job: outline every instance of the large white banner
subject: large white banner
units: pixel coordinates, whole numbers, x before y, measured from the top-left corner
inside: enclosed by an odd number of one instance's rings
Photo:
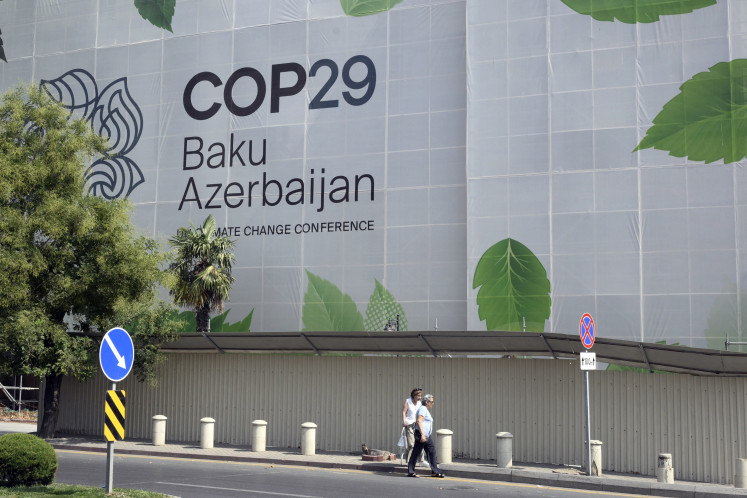
[[[745,39],[747,8],[740,0],[683,0],[677,4],[638,0],[162,0],[5,0],[0,2],[1,88],[34,81],[109,138],[111,158],[95,160],[88,171],[90,193],[110,198],[128,197],[135,205],[134,222],[146,233],[164,242],[179,228],[215,216],[221,233],[236,240],[235,282],[227,312],[213,319],[212,330],[258,331],[422,329],[517,330],[575,333],[582,313],[593,314],[598,336],[723,349],[725,340],[743,341],[742,294],[747,239],[743,163],[746,154]]]

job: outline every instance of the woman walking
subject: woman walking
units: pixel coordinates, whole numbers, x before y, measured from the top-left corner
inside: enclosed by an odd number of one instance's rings
[[[422,388],[414,388],[411,392],[410,398],[405,399],[402,413],[403,425],[405,431],[406,447],[406,460],[408,463],[415,443],[414,432],[414,428],[416,421],[416,415],[417,411],[421,406]]]
[[[433,406],[435,400],[432,394],[426,394],[423,398],[423,405],[416,411],[416,426],[414,430],[415,443],[413,451],[408,461],[408,477],[419,477],[415,472],[415,466],[420,453],[425,450],[432,472],[431,477],[441,478],[445,477],[438,467],[437,460],[436,447],[432,437],[433,419],[430,412]]]

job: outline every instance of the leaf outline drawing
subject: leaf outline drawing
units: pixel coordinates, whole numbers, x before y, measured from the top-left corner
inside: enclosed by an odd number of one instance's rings
[[[62,103],[70,112],[71,117],[75,112],[82,114],[82,118],[89,122],[92,130],[108,140],[107,157],[96,159],[89,167],[86,172],[89,193],[109,199],[128,197],[145,179],[139,166],[127,156],[135,147],[141,138],[143,127],[143,117],[142,112],[130,93],[127,84],[127,77],[118,78],[99,91],[95,78],[88,71],[79,68],[71,70],[52,80],[41,80],[40,85],[52,98]]]

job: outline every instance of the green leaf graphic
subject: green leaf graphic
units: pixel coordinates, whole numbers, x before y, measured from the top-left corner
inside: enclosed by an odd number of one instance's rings
[[[355,303],[349,295],[343,293],[332,283],[306,270],[309,282],[308,288],[304,298],[304,304],[302,314],[302,319],[304,326],[304,331],[364,331],[363,318]]]
[[[566,5],[580,14],[589,15],[597,21],[613,21],[617,19],[624,23],[630,24],[641,23],[650,23],[658,21],[661,15],[676,15],[689,13],[695,10],[717,4],[717,0],[562,0]]]
[[[403,0],[340,0],[341,5],[346,15],[360,17],[375,14],[389,10],[395,5],[401,2]]]
[[[171,24],[175,9],[176,0],[134,0],[135,6],[142,17],[156,26],[167,30],[173,32]]]
[[[189,311],[185,311],[178,313],[177,318],[181,320],[183,325],[178,331],[180,333],[194,333],[196,330],[196,313]]]
[[[365,331],[379,331],[383,330],[389,319],[395,320],[399,314],[399,331],[407,331],[407,319],[403,308],[395,299],[389,291],[377,280],[375,280],[375,289],[370,297],[366,312],[366,318],[364,322]]]
[[[486,321],[487,330],[522,331],[522,318],[526,319],[526,331],[543,332],[545,321],[550,315],[551,299],[549,295],[551,288],[545,269],[539,260],[527,247],[515,240],[509,238],[496,243],[485,252],[478,263],[474,275],[473,288],[480,287],[477,297],[479,319]]]
[[[727,163],[736,162],[747,156],[747,71],[747,59],[738,59],[730,62],[722,62],[713,66],[707,71],[699,73],[679,87],[681,92],[667,103],[653,120],[653,124],[635,150],[651,148],[668,151],[670,155],[708,163],[722,159]]]
[[[219,315],[210,319],[210,332],[250,332],[251,323],[254,309],[242,320],[233,324],[224,321],[231,309],[229,309]]]
[[[230,310],[230,308],[220,315],[211,318],[210,323],[210,332],[250,332],[254,309],[242,320],[233,324],[224,322]],[[182,311],[177,316],[182,322],[182,326],[178,332],[181,333],[194,333],[197,328],[195,311]]]
[[[254,309],[252,309],[248,315],[242,320],[238,322],[232,324],[226,323],[222,325],[222,332],[250,332]]]

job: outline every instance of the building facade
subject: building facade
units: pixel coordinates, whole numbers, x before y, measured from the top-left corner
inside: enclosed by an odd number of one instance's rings
[[[747,8],[741,0],[690,0],[672,6],[568,0],[171,0],[149,6],[130,0],[6,0],[0,3],[0,38],[6,62],[0,63],[1,89],[29,82],[40,84],[109,140],[112,157],[95,159],[88,171],[90,193],[110,198],[128,197],[134,204],[133,220],[143,232],[164,242],[181,227],[215,216],[220,232],[236,240],[235,283],[228,312],[213,329],[239,324],[242,331],[382,330],[390,320],[407,330],[519,330],[573,333],[583,312],[593,314],[598,334],[611,338],[715,348],[745,340],[743,311],[747,241],[744,147]]]

